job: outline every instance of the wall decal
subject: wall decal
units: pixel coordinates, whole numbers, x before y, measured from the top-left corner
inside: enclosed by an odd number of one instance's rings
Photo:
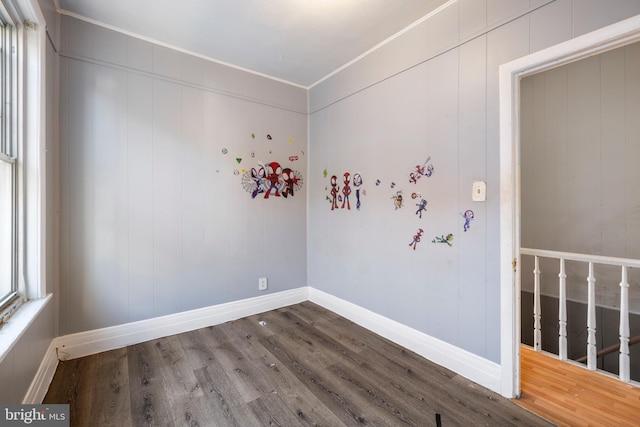
[[[390,187],[391,188],[393,189],[395,186],[395,182],[391,182]]]
[[[268,133],[266,137],[268,140],[272,140],[272,136],[269,134]]]
[[[243,173],[242,180],[242,185],[245,190],[251,194],[251,199],[255,198],[260,194],[264,194],[264,198],[267,200],[272,193],[277,197],[284,196],[285,198],[294,196],[294,192],[298,191],[302,188],[303,180],[301,173],[290,168],[282,168],[278,162],[271,162],[266,165],[260,164]]]
[[[414,192],[411,194],[411,198],[414,199],[418,198],[422,198],[422,194],[418,192]]]
[[[293,161],[297,161],[298,160],[298,156],[292,155],[293,156],[289,156],[289,160],[293,162]]]
[[[423,199],[421,199],[420,203],[416,204],[416,205],[418,208],[416,212],[416,215],[419,215],[419,218],[422,218],[422,213],[423,211],[426,212],[427,200]]]
[[[375,184],[377,186],[379,186],[381,182],[380,179],[376,179]]]
[[[361,205],[360,196],[360,192],[363,181],[360,173],[355,173],[353,177],[353,185],[355,189],[356,199],[356,209],[360,211]]]
[[[294,141],[294,138],[293,137],[289,137],[288,140],[288,141],[291,145]]]
[[[223,154],[227,154],[228,152],[227,148],[223,148],[222,151]]]
[[[282,179],[284,183],[284,188],[282,192],[283,197],[294,196],[294,190],[296,191],[300,189],[302,185],[302,175],[297,171],[293,170],[289,168],[285,168],[282,172]]]
[[[267,165],[266,170],[266,180],[268,187],[264,197],[266,200],[270,195],[273,189],[275,191],[275,196],[280,197],[280,180],[282,169],[278,162],[272,162]]]
[[[351,188],[349,184],[350,182],[350,174],[349,172],[345,172],[343,176],[343,184],[342,194],[344,195],[341,207],[343,210],[345,206],[345,202],[347,205],[347,209],[350,210],[350,204],[349,197],[351,193]]]
[[[474,212],[471,210],[466,210],[462,215],[465,220],[464,227],[463,225],[464,231],[465,232],[469,231],[471,220],[475,219],[474,218]]]
[[[251,153],[251,158],[255,158],[255,153],[253,150]]]
[[[233,171],[234,175],[239,175],[240,174],[239,169],[238,171],[237,169]]]
[[[237,163],[240,164],[242,162],[242,158],[236,158]]]
[[[332,175],[330,179],[331,187],[330,193],[331,197],[330,201],[331,203],[331,210],[334,210],[338,208],[337,204],[337,200],[338,194],[340,188],[337,184],[337,177],[336,175]]]
[[[402,190],[399,190],[390,198],[394,200],[394,204],[395,208],[394,210],[396,210],[403,207],[403,205],[402,200],[403,202]]]
[[[251,135],[252,139],[255,139],[255,133],[252,133]]]
[[[323,171],[323,175],[325,179],[326,178],[328,173],[326,167]]]
[[[449,233],[446,237],[444,236],[436,236],[432,242],[433,243],[445,243],[450,247],[452,246],[453,234]]]
[[[246,173],[246,169],[244,168],[243,168],[240,170],[242,174],[245,174]]]
[[[417,243],[419,243],[423,234],[423,232],[424,232],[422,228],[419,228],[417,232],[413,237],[413,239],[411,243],[409,245],[411,248],[412,246],[414,251],[416,248]]]
[[[417,181],[423,176],[429,177],[433,174],[434,168],[432,164],[427,164],[431,159],[430,155],[422,165],[416,165],[415,170],[409,174],[409,182],[417,185]]]

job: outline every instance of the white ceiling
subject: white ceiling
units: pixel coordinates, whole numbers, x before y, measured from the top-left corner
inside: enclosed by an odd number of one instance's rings
[[[149,39],[163,44],[305,87],[309,87],[445,4],[448,0],[180,0],[56,0],[58,9],[62,13],[82,18]]]

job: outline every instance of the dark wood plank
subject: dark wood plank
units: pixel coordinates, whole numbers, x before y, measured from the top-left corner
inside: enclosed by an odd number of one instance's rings
[[[128,352],[129,384],[131,400],[131,421],[134,426],[168,426],[173,425],[173,418],[169,411],[169,405],[161,372],[162,368],[162,360],[157,355],[155,348],[155,341],[149,341],[129,347]]]
[[[246,404],[240,394],[235,388],[233,383],[227,376],[222,367],[213,360],[210,366],[197,369],[194,373],[205,393],[204,402],[209,404],[211,409],[207,423],[202,425],[208,425],[224,427],[229,426],[240,427],[258,425],[257,420],[251,411],[247,409]]]
[[[169,406],[169,411],[172,415],[175,425],[186,424],[191,426],[206,423],[206,419],[201,419],[200,414],[206,409],[201,406],[203,393],[199,383],[194,375],[193,368],[187,359],[182,345],[177,336],[171,336],[154,342],[154,348],[162,361],[159,373],[162,377],[163,384],[171,386],[165,388],[165,393]]]
[[[223,339],[215,340],[208,342],[206,337],[211,337],[212,327],[194,331],[179,335],[178,339],[183,347],[186,359],[190,365],[196,367],[193,372],[203,393],[203,401],[204,406],[201,410],[201,418],[209,421],[203,425],[237,426],[252,425],[257,421],[246,408],[246,403],[244,398],[237,388],[225,369],[218,361],[215,346],[224,343]]]
[[[127,349],[125,348],[101,353],[96,356],[96,374],[100,376],[101,380],[95,382],[93,402],[94,401],[92,418],[98,420],[100,426],[111,427],[120,427],[131,426],[131,419],[130,415],[131,407],[131,402],[129,384]]]
[[[93,411],[92,409],[93,405],[95,378],[99,375],[96,371],[96,365],[97,355],[93,355],[82,358],[60,362],[48,393],[45,397],[43,403],[55,403],[68,404],[70,411],[70,425],[90,425]]]
[[[286,367],[278,363],[276,358],[264,347],[256,337],[260,335],[264,337],[273,335],[269,333],[262,334],[264,327],[260,326],[255,322],[244,322],[246,334],[237,334],[230,336],[229,341],[235,344],[236,350],[252,361],[261,371],[258,375],[262,376],[262,381],[271,394],[278,394],[280,404],[286,406],[292,414],[296,414],[301,425],[340,425],[340,420],[313,395],[305,385],[299,381],[293,373]],[[229,322],[237,326],[238,322]],[[233,331],[227,330],[229,334]]]

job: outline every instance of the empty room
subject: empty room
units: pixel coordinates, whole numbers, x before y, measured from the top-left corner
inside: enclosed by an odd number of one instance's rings
[[[94,0],[0,0],[2,90],[0,164],[0,425],[26,425],[29,414],[46,414],[67,425],[331,426],[576,425],[634,425],[640,417],[640,203],[640,0],[248,0],[244,1]]]

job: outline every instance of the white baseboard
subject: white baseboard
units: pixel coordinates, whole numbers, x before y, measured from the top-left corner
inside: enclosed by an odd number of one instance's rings
[[[31,383],[29,388],[22,401],[23,404],[38,404],[42,403],[50,385],[58,365],[58,359],[56,355],[56,350],[54,346],[54,340],[52,340]]]
[[[68,360],[132,345],[151,340],[219,324],[244,317],[299,303],[308,300],[308,287],[300,288],[212,306],[164,316],[101,329],[77,333],[59,337],[54,339],[52,344],[59,360]]]
[[[471,380],[497,393],[501,393],[502,373],[500,365],[440,340],[354,304],[314,288],[308,287],[309,300],[348,319],[365,328],[424,357],[429,360]]]

